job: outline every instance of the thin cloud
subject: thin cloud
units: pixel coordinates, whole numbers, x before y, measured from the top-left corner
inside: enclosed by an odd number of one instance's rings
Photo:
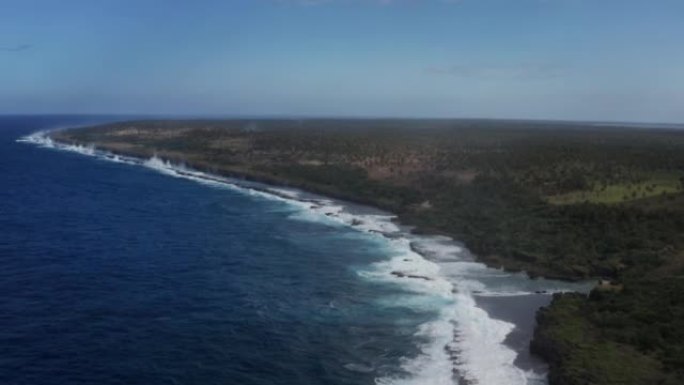
[[[29,44],[23,44],[19,45],[13,46],[0,47],[0,51],[5,52],[20,52],[28,50],[32,48],[33,46]]]
[[[548,79],[562,77],[568,71],[565,67],[553,64],[532,64],[508,65],[483,65],[479,66],[461,65],[456,65],[444,67],[430,67],[425,69],[425,72],[430,75],[477,79],[483,80],[500,79],[523,79],[527,80],[536,79]]]

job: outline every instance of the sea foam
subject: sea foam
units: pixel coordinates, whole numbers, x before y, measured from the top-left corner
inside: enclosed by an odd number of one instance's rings
[[[546,383],[544,373],[525,372],[513,364],[518,354],[504,343],[505,338],[515,328],[514,324],[492,318],[482,309],[476,306],[474,296],[511,296],[535,294],[530,290],[520,290],[517,282],[527,278],[523,275],[512,275],[473,261],[467,250],[447,237],[418,236],[404,231],[395,222],[395,216],[388,214],[350,213],[344,203],[322,197],[302,198],[303,194],[296,190],[260,185],[204,173],[154,156],[145,160],[122,156],[88,146],[66,144],[53,141],[46,132],[38,132],[17,140],[42,147],[73,152],[104,160],[143,166],[170,176],[188,179],[211,186],[225,188],[266,199],[286,202],[296,209],[290,218],[349,227],[386,242],[389,259],[373,264],[359,273],[360,278],[397,286],[407,294],[402,297],[384,299],[382,306],[396,306],[428,311],[434,315],[430,320],[419,325],[414,333],[419,354],[401,359],[402,373],[376,378],[376,383],[383,385],[455,384],[461,382],[483,385],[514,385]],[[514,284],[509,288],[490,290],[482,280],[493,277],[512,280]],[[553,291],[564,291],[560,288]]]

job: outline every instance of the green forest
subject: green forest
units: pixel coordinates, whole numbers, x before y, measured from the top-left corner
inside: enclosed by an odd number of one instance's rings
[[[550,384],[684,384],[684,141],[683,131],[626,127],[601,127],[578,123],[477,120],[437,120],[245,119],[241,120],[139,121],[53,132],[54,140],[91,145],[121,154],[145,157],[155,155],[214,173],[297,187],[339,198],[377,206],[397,214],[401,222],[416,226],[416,231],[446,234],[464,242],[485,264],[514,271],[525,270],[529,275],[569,280],[598,279],[603,281],[588,297],[575,294],[556,295],[551,306],[538,314],[538,328],[531,348],[551,363]]]

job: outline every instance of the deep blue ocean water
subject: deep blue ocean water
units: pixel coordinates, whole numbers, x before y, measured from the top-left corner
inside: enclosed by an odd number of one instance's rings
[[[0,385],[93,384],[245,384],[441,384],[456,381],[450,374],[457,369],[472,368],[471,379],[482,379],[481,383],[525,383],[530,377],[543,384],[543,375],[527,375],[512,364],[517,354],[502,342],[515,325],[489,318],[467,294],[468,287],[505,294],[539,289],[505,274],[460,258],[443,257],[442,270],[410,253],[401,254],[382,237],[314,218],[296,205],[233,188],[224,188],[168,176],[149,167],[114,162],[17,142],[18,138],[39,130],[90,123],[105,118],[47,117],[0,117]],[[427,275],[445,272],[445,279],[408,281],[387,273],[403,268],[402,263]],[[452,286],[449,280],[470,283]],[[487,306],[497,306],[494,295]]]
[[[0,384],[370,384],[375,375],[344,369],[350,363],[364,364],[363,357],[385,357],[388,365],[401,354],[402,334],[371,306],[375,288],[360,282],[352,267],[379,259],[378,246],[361,240],[353,231],[287,219],[293,209],[283,204],[166,176],[144,168],[82,158],[77,154],[47,150],[14,142],[20,136],[60,122],[47,119],[0,119],[0,343]]]

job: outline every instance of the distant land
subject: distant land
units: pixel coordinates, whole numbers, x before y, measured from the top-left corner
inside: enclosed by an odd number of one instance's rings
[[[551,306],[538,312],[538,326],[530,349],[550,362],[550,385],[611,384],[684,384],[684,132],[681,125],[563,122],[503,120],[398,119],[233,119],[229,120],[156,120],[124,122],[52,132],[52,139],[136,157],[158,157],[212,173],[296,187],[342,199],[373,205],[396,213],[402,223],[415,226],[418,232],[447,234],[465,243],[485,264],[514,271],[525,270],[530,275],[569,280],[602,279],[589,296],[574,294],[556,295]]]

